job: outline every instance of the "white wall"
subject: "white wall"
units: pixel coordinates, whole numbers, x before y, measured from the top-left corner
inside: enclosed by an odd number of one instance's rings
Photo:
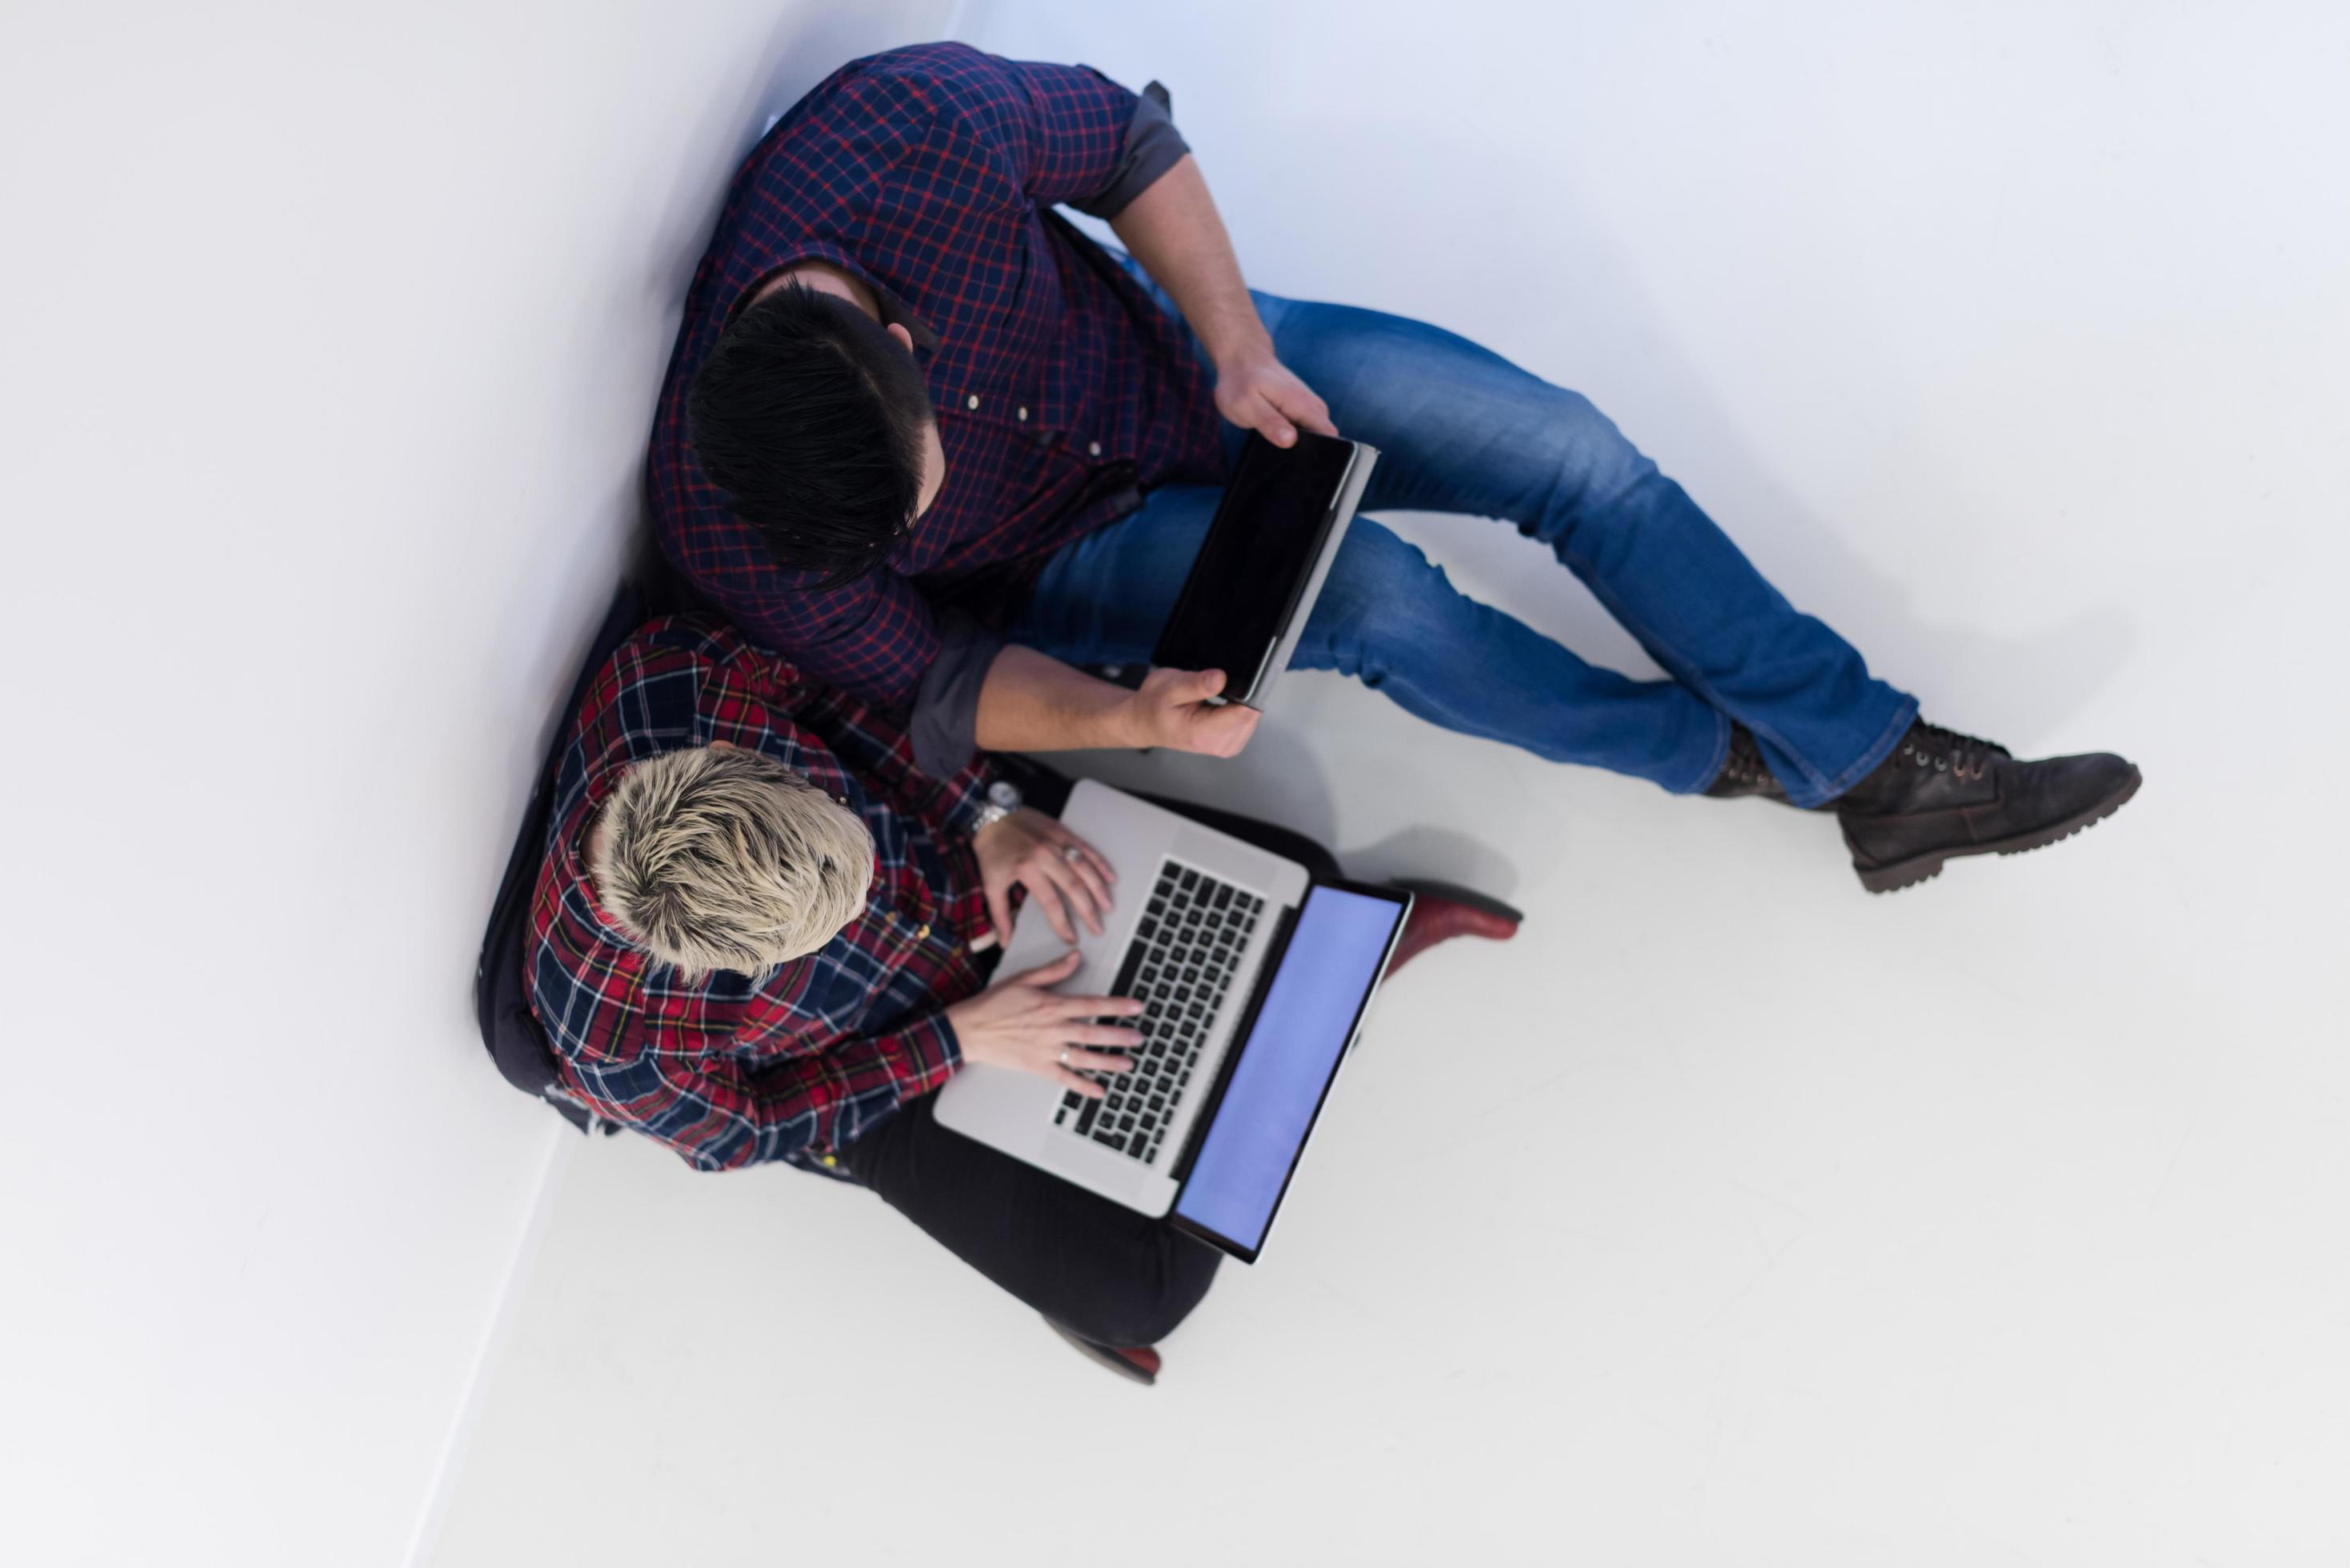
[[[1378,5],[1003,3],[974,10],[978,42],[1164,79],[1259,281],[1433,317],[1588,392],[1717,513],[1797,600],[1843,627],[1938,717],[2038,752],[2114,745],[2146,767],[2139,801],[2080,840],[1875,900],[1854,886],[1832,824],[1759,805],[1700,803],[1427,732],[1346,681],[1302,677],[1239,763],[1102,763],[1324,832],[1363,870],[1464,870],[1530,911],[1513,948],[1439,951],[1392,990],[1260,1268],[1227,1271],[1147,1397],[1108,1380],[870,1199],[785,1171],[709,1179],[629,1141],[588,1148],[569,1173],[451,1511],[441,1566],[738,1561],[1737,1564],[2310,1564],[2350,1561],[2345,1044],[2337,637],[2347,548],[2349,25],[2334,5]],[[1406,519],[1468,587],[1629,667],[1639,658],[1564,576],[1506,530],[1469,520]],[[1133,1500],[1197,1476],[1218,1508],[1132,1530]]]
[[[16,1563],[385,1564],[410,1550],[556,1134],[555,1120],[498,1083],[474,1040],[468,986],[477,936],[546,729],[635,521],[640,451],[684,285],[731,162],[771,113],[848,57],[938,31],[946,0],[837,6],[743,1],[182,6],[13,3],[0,26],[0,430],[7,487],[5,950],[11,953],[0,1164],[0,1555]]]

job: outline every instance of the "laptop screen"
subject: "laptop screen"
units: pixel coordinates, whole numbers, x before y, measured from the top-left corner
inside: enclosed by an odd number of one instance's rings
[[[1319,884],[1308,892],[1284,952],[1175,1206],[1175,1214],[1253,1254],[1260,1247],[1345,1046],[1356,1025],[1403,909],[1400,903]]]

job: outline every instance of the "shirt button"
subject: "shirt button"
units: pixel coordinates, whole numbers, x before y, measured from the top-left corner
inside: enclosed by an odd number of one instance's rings
[[[1020,407],[1016,411],[1018,421],[1024,422],[1029,419],[1029,410],[1024,407]]]
[[[967,409],[976,411],[981,406],[979,397],[975,394],[967,395],[966,403]]]
[[[1101,455],[1102,448],[1098,441],[1088,442],[1088,452],[1090,455],[1097,457]]]

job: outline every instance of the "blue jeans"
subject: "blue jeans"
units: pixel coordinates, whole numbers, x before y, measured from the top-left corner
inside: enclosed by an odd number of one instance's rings
[[[1590,664],[1519,621],[1461,593],[1421,551],[1366,514],[1354,521],[1290,666],[1344,672],[1385,693],[1409,711],[1447,729],[1509,742],[1549,760],[1606,767],[1682,794],[1705,788],[1724,763],[1732,719],[1748,726],[1794,804],[1817,805],[1850,787],[1889,753],[1917,713],[1914,700],[1870,676],[1861,655],[1817,619],[1795,611],[1698,506],[1582,395],[1550,385],[1472,342],[1420,322],[1356,307],[1254,296],[1281,359],[1326,400],[1339,432],[1381,450],[1363,506],[1472,514],[1508,522],[1550,548],[1671,677],[1642,681]],[[1012,639],[1070,663],[1145,663],[1203,538],[1221,493],[1215,486],[1165,486],[1151,493],[1139,511],[1064,546],[1048,560]]]

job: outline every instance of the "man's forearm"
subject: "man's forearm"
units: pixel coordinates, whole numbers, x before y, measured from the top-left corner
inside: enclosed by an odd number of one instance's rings
[[[1249,294],[1230,240],[1195,158],[1187,155],[1129,202],[1111,222],[1112,229],[1143,267],[1166,290],[1218,365],[1269,348],[1269,337]]]
[[[1004,646],[989,667],[980,695],[975,723],[976,744],[983,751],[1045,751],[1128,748],[1143,743],[1136,734],[1131,692],[1031,649],[1014,644]]]

